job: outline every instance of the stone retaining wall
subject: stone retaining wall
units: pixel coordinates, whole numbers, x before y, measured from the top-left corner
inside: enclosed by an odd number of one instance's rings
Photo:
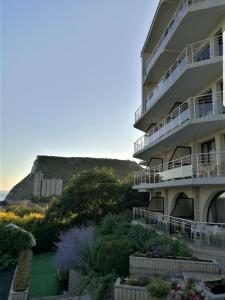
[[[219,266],[215,260],[211,260],[210,262],[196,261],[187,260],[165,259],[155,258],[139,257],[131,255],[130,258],[130,274],[132,275],[144,273],[150,273],[148,274],[157,273],[175,273],[188,272],[209,273],[219,273]]]

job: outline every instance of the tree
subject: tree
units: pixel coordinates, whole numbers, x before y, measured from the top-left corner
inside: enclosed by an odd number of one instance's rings
[[[101,168],[103,169],[95,168],[94,169],[86,171],[72,177],[68,185],[63,192],[59,202],[56,201],[50,205],[47,215],[49,219],[57,219],[66,222],[69,220],[71,224],[76,224],[95,223],[97,222],[110,211],[115,211],[119,192],[120,183],[113,174],[111,169]]]
[[[74,175],[71,179],[68,185],[64,190],[61,197],[53,199],[46,213],[45,221],[58,222],[67,226],[83,224],[98,223],[103,217],[109,213],[119,213],[126,210],[131,210],[133,206],[147,206],[148,202],[148,198],[145,193],[139,193],[135,190],[132,189],[132,183],[131,176],[122,181],[118,180],[114,175],[112,169],[102,168],[93,168],[93,169]]]

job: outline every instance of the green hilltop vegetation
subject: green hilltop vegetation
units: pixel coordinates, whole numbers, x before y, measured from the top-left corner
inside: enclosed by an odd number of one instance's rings
[[[38,155],[34,163],[30,174],[29,174],[17,184],[13,187],[7,196],[6,200],[22,201],[23,200],[33,200],[33,189],[34,175],[39,172],[43,173],[45,178],[51,179],[52,178],[61,178],[63,181],[63,187],[68,184],[69,181],[72,176],[81,172],[85,170],[89,170],[95,168],[95,167],[100,168],[104,167],[109,168],[113,170],[115,176],[119,179],[123,179],[134,172],[142,169],[136,162],[128,160],[111,159],[101,158],[79,157],[64,157],[48,156],[44,156]]]

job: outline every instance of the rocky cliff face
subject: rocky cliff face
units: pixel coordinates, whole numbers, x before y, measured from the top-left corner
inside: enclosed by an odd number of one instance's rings
[[[34,191],[34,181],[35,175],[41,172],[46,179],[62,179],[63,183],[63,187],[67,184],[72,175],[80,172],[86,170],[96,167],[102,167],[113,168],[115,176],[119,179],[122,179],[132,172],[137,171],[142,169],[138,164],[133,161],[127,160],[108,159],[79,157],[75,157],[67,158],[63,157],[45,156],[37,156],[32,168],[31,173],[27,176],[20,182],[13,187],[7,196],[6,200],[22,201],[23,200],[32,200]]]

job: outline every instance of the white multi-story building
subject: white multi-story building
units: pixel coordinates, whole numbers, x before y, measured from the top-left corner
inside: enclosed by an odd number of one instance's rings
[[[181,227],[187,224],[192,229],[204,224],[204,230],[216,230],[225,226],[225,108],[223,104],[223,31],[225,31],[225,0],[160,0],[141,54],[142,60],[142,102],[135,114],[135,120],[134,127],[145,133],[134,145],[134,157],[140,160],[145,167],[143,171],[134,173],[134,188],[140,191],[149,193],[149,210],[164,221],[178,221]],[[136,213],[141,213],[137,209]]]

